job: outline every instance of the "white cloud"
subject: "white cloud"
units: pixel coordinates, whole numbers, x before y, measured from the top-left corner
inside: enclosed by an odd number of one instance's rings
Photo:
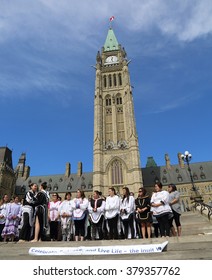
[[[212,33],[212,0],[174,0],[170,1],[164,0],[125,0],[124,3],[120,0],[115,1],[109,0],[105,2],[94,0],[83,0],[79,1],[73,0],[38,0],[34,1],[20,0],[10,4],[6,1],[1,3],[0,14],[0,21],[1,41],[11,37],[21,36],[25,37],[30,36],[38,36],[44,39],[55,36],[60,36],[61,31],[72,39],[79,41],[89,40],[89,36],[93,33],[97,34],[97,30],[104,24],[110,24],[108,20],[111,15],[115,15],[117,21],[115,24],[134,31],[147,31],[152,28],[158,28],[163,34],[176,36],[179,40],[190,41],[194,39]]]
[[[154,97],[149,95],[149,99],[145,102],[147,108],[143,108],[143,111],[142,111],[144,115],[150,115],[163,113],[172,111],[173,110],[187,106],[197,100],[201,99],[203,94],[196,94],[196,95],[188,93],[182,94],[178,92],[171,95],[167,95],[166,93],[161,93],[160,96]],[[155,103],[151,103],[154,99]]]
[[[80,81],[73,75],[75,71],[80,75],[87,70],[82,66],[88,63],[89,56],[95,58],[96,51],[103,46],[109,22],[109,17],[115,15],[114,28],[121,30],[131,32],[133,36],[138,38],[132,42],[137,46],[130,46],[131,55],[138,52],[141,44],[146,57],[148,52],[157,56],[162,54],[161,49],[165,49],[166,40],[154,40],[153,36],[150,41],[142,42],[142,33],[151,34],[152,29],[158,30],[167,37],[176,38],[176,42],[181,41],[185,42],[194,40],[212,33],[212,0],[174,0],[170,1],[166,0],[110,0],[106,1],[88,0],[38,0],[34,1],[24,0],[17,1],[0,1],[0,49],[10,49],[13,45],[13,56],[27,64],[26,68],[22,68],[22,76],[18,75],[12,71],[16,66],[16,73],[19,65],[13,66],[13,61],[8,64],[8,69],[0,72],[1,88],[0,94],[4,96],[4,92],[15,92],[15,88],[23,94],[33,88],[54,90],[56,88],[65,90],[71,85],[75,88],[80,88]],[[62,72],[69,77],[69,82],[64,83]]]

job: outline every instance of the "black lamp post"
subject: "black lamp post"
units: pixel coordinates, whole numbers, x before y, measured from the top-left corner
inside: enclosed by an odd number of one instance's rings
[[[203,201],[202,197],[198,192],[197,188],[196,188],[194,183],[192,174],[189,162],[191,161],[192,157],[192,155],[187,151],[185,151],[185,153],[181,155],[182,160],[186,163],[188,167],[188,171],[189,173],[192,186],[192,190],[195,194],[195,196],[190,198],[193,199],[195,201]]]

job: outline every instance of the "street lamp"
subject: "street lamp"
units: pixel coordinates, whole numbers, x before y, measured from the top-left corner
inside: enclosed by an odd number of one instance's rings
[[[196,192],[195,193],[195,197],[193,198],[192,196],[191,199],[194,199],[196,202],[197,200],[200,201],[200,200],[203,201],[201,196],[198,192],[197,188],[195,187],[192,174],[189,162],[191,161],[192,157],[192,155],[187,151],[186,150],[184,154],[181,154],[181,156],[182,160],[186,163],[188,167],[188,171],[190,176],[192,187],[192,191]]]
[[[192,185],[192,190],[195,191],[196,191],[196,188],[194,184],[193,177],[191,171],[190,165],[189,162],[191,161],[192,157],[192,155],[187,151],[185,151],[185,153],[181,155],[182,160],[186,163],[187,163],[188,167],[188,169]]]

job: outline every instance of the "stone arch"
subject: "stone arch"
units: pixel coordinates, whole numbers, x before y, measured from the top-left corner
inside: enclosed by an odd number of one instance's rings
[[[123,103],[122,95],[119,93],[118,92],[115,96],[116,101],[116,105],[122,105]]]
[[[107,94],[105,97],[105,106],[108,107],[109,105],[109,108],[112,104],[112,98],[110,94]]]
[[[125,185],[126,185],[126,177],[127,171],[128,169],[126,164],[122,159],[118,157],[115,157],[111,159],[106,168],[107,180],[108,186],[112,186],[113,187],[120,193],[120,189]]]

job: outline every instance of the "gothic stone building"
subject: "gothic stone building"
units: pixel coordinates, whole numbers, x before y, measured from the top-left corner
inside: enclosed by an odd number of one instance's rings
[[[191,205],[190,197],[192,196],[190,176],[186,167],[182,161],[178,152],[178,164],[171,165],[168,155],[165,155],[165,166],[157,166],[153,158],[149,157],[145,168],[141,168],[140,162],[139,145],[134,112],[133,95],[128,66],[130,62],[127,57],[125,49],[119,44],[112,28],[109,28],[105,43],[101,51],[97,53],[95,66],[96,74],[94,100],[94,132],[93,155],[93,172],[88,173],[84,173],[82,163],[78,163],[77,174],[72,174],[70,162],[66,164],[65,170],[64,174],[59,175],[37,176],[30,176],[30,167],[26,165],[26,153],[22,154],[15,169],[13,169],[12,162],[12,151],[5,147],[0,148],[0,194],[7,193],[23,196],[28,189],[28,185],[32,182],[39,184],[45,180],[48,184],[48,192],[58,192],[63,197],[67,191],[75,192],[79,189],[83,189],[87,194],[87,196],[91,195],[93,190],[100,190],[105,195],[107,195],[108,187],[112,186],[120,193],[123,186],[128,186],[130,190],[137,195],[139,187],[145,186],[151,195],[155,181],[161,181],[165,187],[170,183],[176,184],[181,194],[183,210],[189,209]],[[192,163],[191,167],[196,188],[203,197],[206,203],[212,202],[212,162],[203,162],[201,163]]]

